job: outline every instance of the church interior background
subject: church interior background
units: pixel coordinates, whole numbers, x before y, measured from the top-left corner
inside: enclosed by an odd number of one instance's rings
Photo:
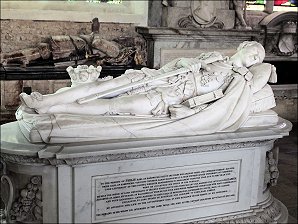
[[[296,74],[297,62],[297,0],[246,0],[243,9],[246,25],[239,22],[235,13],[238,1],[168,0],[129,1],[121,0],[89,0],[83,1],[66,0],[62,1],[1,1],[1,125],[15,120],[15,112],[20,104],[19,96],[21,92],[31,93],[37,91],[43,94],[53,93],[60,88],[71,84],[65,67],[85,64],[102,65],[102,76],[118,76],[128,69],[146,67],[157,68],[166,63],[170,53],[178,49],[191,55],[196,54],[203,49],[220,50],[234,48],[241,42],[245,40],[255,40],[262,44],[266,51],[265,61],[275,65],[277,69],[278,81],[272,87],[277,105],[274,109],[279,115],[293,123],[293,128],[289,136],[277,141],[279,148],[279,169],[280,175],[277,186],[272,187],[272,194],[285,204],[289,212],[289,223],[297,223],[297,91],[298,87]],[[193,7],[200,7],[200,4],[206,4],[204,9],[211,10],[207,16],[213,15],[204,22],[200,22],[204,15]],[[112,44],[105,41],[115,41],[120,47],[120,53],[115,57]],[[94,55],[95,50],[105,48],[101,53]],[[96,38],[101,38],[102,42],[91,42]],[[3,209],[3,201],[0,209]]]

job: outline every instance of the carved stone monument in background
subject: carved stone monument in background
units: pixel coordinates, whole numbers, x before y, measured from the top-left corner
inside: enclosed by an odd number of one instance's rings
[[[147,42],[147,66],[157,68],[164,65],[164,61],[169,58],[182,57],[191,57],[196,50],[197,54],[207,49],[211,49],[219,51],[236,48],[241,42],[246,41],[257,40],[260,35],[260,30],[253,30],[247,25],[245,13],[245,1],[241,0],[225,0],[221,1],[195,0],[183,1],[170,0],[166,1],[151,1],[149,5],[149,27],[137,27],[137,32],[143,35]],[[172,49],[173,51],[166,56],[165,53]]]
[[[271,56],[273,55],[278,56],[283,56],[289,60],[291,56],[295,60],[297,60],[298,45],[297,40],[297,23],[298,21],[297,16],[297,12],[275,12],[265,17],[260,23],[260,26],[265,30],[264,41],[264,46],[267,54]]]
[[[173,0],[171,1],[162,1],[163,8],[161,17],[162,22],[161,23],[163,27],[184,28],[205,28],[226,29],[230,29],[234,28],[239,29],[250,29],[247,24],[245,20],[245,0],[225,0],[221,1],[217,0],[213,1],[203,0],[177,1]]]
[[[172,1],[173,3],[167,6],[164,10],[165,12],[162,18],[163,22],[163,26],[171,27],[192,28],[219,28],[230,29],[234,27],[235,12],[229,9],[229,0],[221,1],[213,1],[201,0],[199,1]]]
[[[10,52],[1,52],[0,64],[4,66],[8,64],[27,66],[34,64],[43,65],[49,65],[62,66],[82,64],[102,65],[123,66],[133,66],[143,64],[145,64],[144,52],[142,52],[142,41],[137,37],[120,37],[109,40],[102,38],[99,32],[99,22],[97,18],[93,18],[91,26],[92,33],[88,34],[68,35],[55,35],[46,37],[43,41],[36,46]]]

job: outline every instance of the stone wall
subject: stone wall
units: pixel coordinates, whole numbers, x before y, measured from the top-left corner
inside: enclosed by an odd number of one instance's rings
[[[6,53],[15,50],[17,50],[35,46],[49,36],[60,35],[66,35],[91,34],[91,23],[72,22],[42,21],[18,20],[1,20],[1,51]],[[101,23],[99,31],[99,35],[104,39],[111,40],[117,37],[133,37],[138,35],[135,31],[133,25],[129,24],[103,23]]]
[[[297,123],[298,122],[297,113],[297,106],[298,108],[297,101],[297,97],[295,98],[291,98],[287,97],[283,98],[279,97],[276,97],[276,106],[273,110],[280,116],[285,119],[289,120],[289,121]],[[297,92],[297,89],[296,90]]]
[[[298,122],[298,107],[297,103],[298,93],[298,85],[296,84],[287,84],[285,85],[273,85],[272,88],[274,92],[276,102],[276,106],[273,110],[282,117],[292,122]]]

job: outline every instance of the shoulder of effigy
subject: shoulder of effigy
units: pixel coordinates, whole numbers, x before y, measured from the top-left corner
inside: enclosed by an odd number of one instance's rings
[[[208,66],[214,69],[221,70],[219,69],[229,70],[233,68],[233,66],[232,65],[227,62],[229,61],[223,60],[219,60],[221,61],[216,61],[210,64],[208,64]]]

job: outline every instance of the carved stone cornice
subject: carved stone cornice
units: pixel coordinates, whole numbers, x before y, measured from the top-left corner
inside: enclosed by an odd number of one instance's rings
[[[252,141],[236,143],[222,144],[218,144],[202,146],[183,147],[166,149],[150,150],[135,152],[130,152],[114,154],[109,154],[97,156],[80,157],[78,158],[65,159],[66,165],[78,165],[90,163],[94,163],[112,161],[128,160],[133,159],[137,159],[155,157],[159,157],[173,155],[177,155],[197,153],[203,152],[220,151],[236,149],[243,148],[247,148],[263,146],[267,146],[267,150],[270,150],[273,142],[273,140],[265,140],[263,141]]]
[[[219,38],[228,37],[227,39],[240,39],[244,38],[246,40],[259,36],[263,31],[261,30],[241,30],[241,31],[233,29],[228,30],[208,29],[191,29],[160,27],[136,27],[136,31],[144,36],[145,39],[151,39],[178,38],[201,39],[204,41],[210,41],[210,37],[212,39],[218,40]]]
[[[1,157],[2,157],[4,161],[20,164],[32,164],[55,165],[77,165],[93,163],[98,163],[112,161],[128,160],[135,159],[155,157],[159,157],[173,155],[178,155],[205,152],[220,151],[238,149],[243,148],[266,147],[266,151],[271,150],[274,140],[263,140],[261,141],[252,141],[233,143],[219,144],[198,146],[184,147],[157,149],[147,150],[134,152],[112,153],[107,154],[103,155],[68,158],[56,159],[58,158],[42,158],[34,157],[12,154],[1,153]]]
[[[31,164],[29,165],[36,164],[41,164],[48,165],[50,164],[48,160],[46,159],[42,159],[37,157],[27,156],[12,154],[1,153],[1,156],[5,162],[10,162],[20,164]]]

